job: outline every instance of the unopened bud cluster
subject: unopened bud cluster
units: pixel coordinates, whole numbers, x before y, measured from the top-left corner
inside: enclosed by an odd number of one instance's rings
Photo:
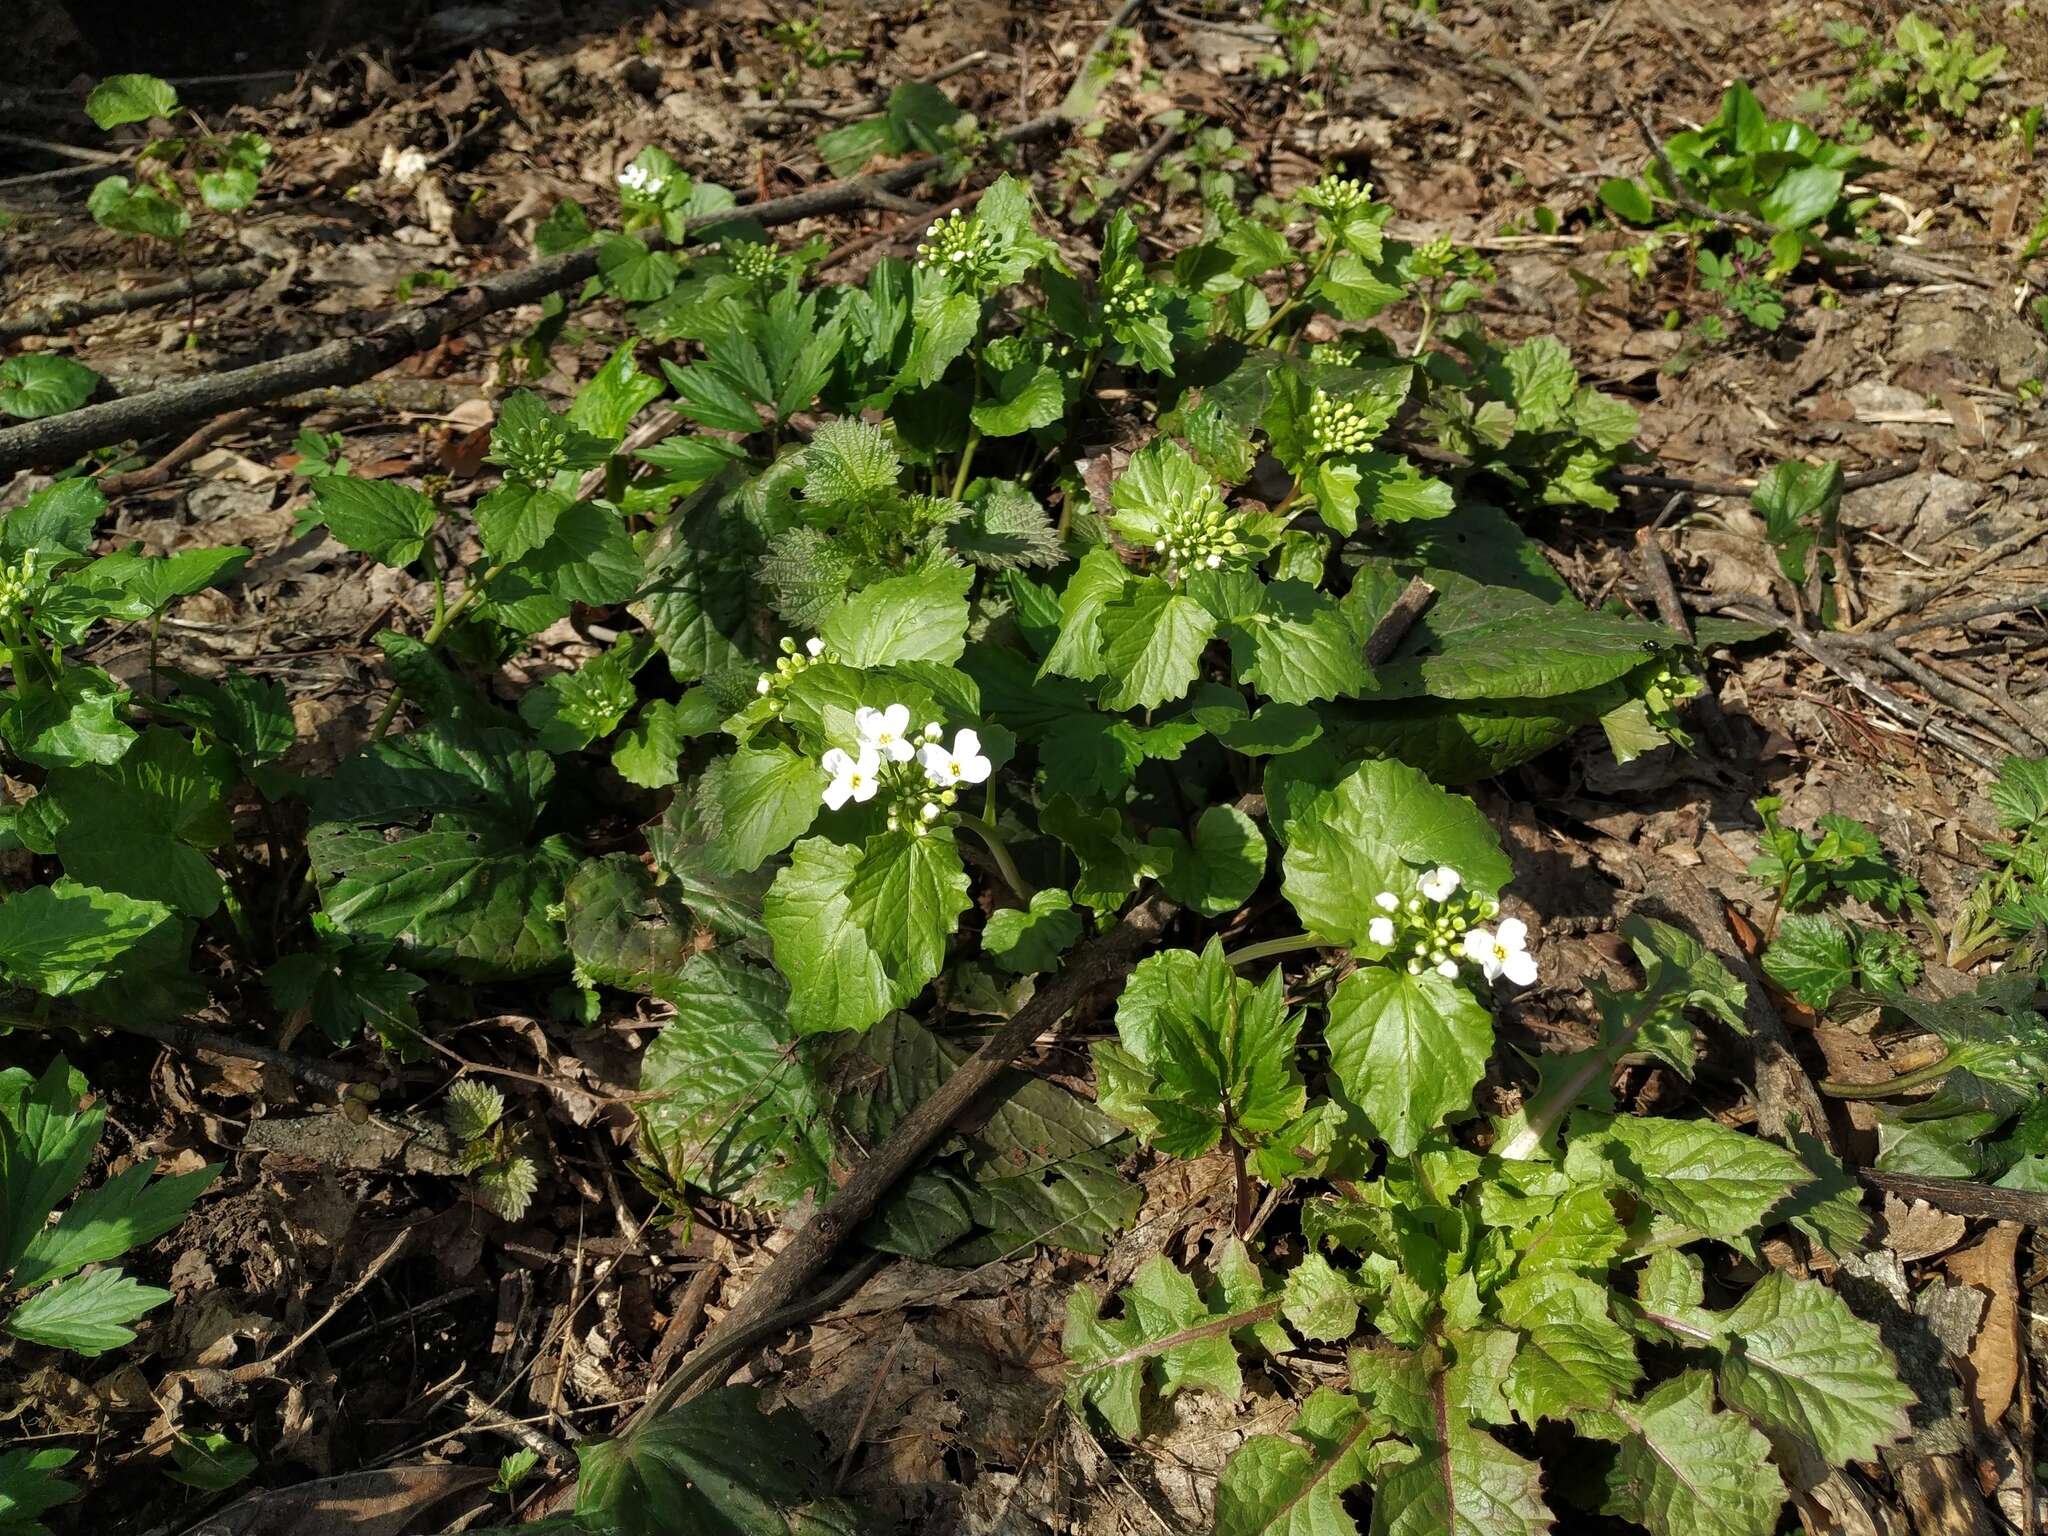
[[[1391,891],[1381,891],[1373,900],[1379,914],[1369,922],[1368,939],[1391,952],[1386,956],[1390,963],[1403,963],[1411,976],[1432,970],[1449,979],[1459,976],[1467,933],[1499,912],[1498,902],[1463,888],[1458,871],[1441,865],[1422,877],[1419,894],[1403,900]]]
[[[1373,427],[1352,402],[1335,399],[1318,388],[1313,394],[1307,412],[1307,428],[1316,456],[1325,457],[1364,452],[1370,448],[1375,436]]]
[[[1361,180],[1332,173],[1324,176],[1305,194],[1305,200],[1312,205],[1334,214],[1340,214],[1369,203],[1372,195],[1372,185]]]
[[[1162,519],[1163,531],[1153,547],[1180,573],[1201,569],[1217,570],[1252,553],[1239,535],[1240,519],[1212,495],[1190,505],[1170,508]]]
[[[925,240],[917,246],[918,266],[930,270],[952,270],[973,286],[979,287],[993,275],[990,270],[998,252],[998,237],[967,216],[965,210],[956,209],[949,217],[935,222]]]
[[[1103,283],[1100,295],[1100,306],[1105,319],[1112,324],[1137,320],[1151,314],[1153,301],[1153,287],[1139,267],[1127,266]]]
[[[535,485],[543,484],[566,466],[567,454],[559,428],[551,420],[526,429],[508,428],[502,424],[494,430],[492,447],[495,462],[500,463],[511,476]]]
[[[751,282],[771,281],[781,274],[781,254],[772,246],[757,242],[746,242],[734,245],[729,252],[733,274]]]
[[[40,586],[36,576],[37,550],[30,546],[16,565],[0,564],[0,617],[12,619],[19,615],[35,596]]]
[[[823,641],[815,637],[800,646],[794,638],[786,636],[780,642],[781,655],[775,660],[773,672],[762,672],[757,681],[756,690],[759,695],[770,698],[772,706],[781,708],[780,694],[799,673],[817,662],[837,662],[839,656],[826,648]]]

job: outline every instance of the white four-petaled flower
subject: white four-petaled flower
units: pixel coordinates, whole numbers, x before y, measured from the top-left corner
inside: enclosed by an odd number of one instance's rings
[[[1538,973],[1536,963],[1526,948],[1527,928],[1520,919],[1508,918],[1500,923],[1496,932],[1476,927],[1464,935],[1463,943],[1466,956],[1479,966],[1489,981],[1501,976],[1519,987],[1535,983]]]
[[[927,744],[922,748],[921,759],[928,777],[934,784],[945,787],[986,782],[992,771],[992,764],[986,756],[981,755],[978,734],[969,728],[956,733],[951,751],[936,743]]]
[[[1400,900],[1392,891],[1382,891],[1373,898],[1375,906],[1385,913],[1391,914],[1397,912],[1400,907]]]
[[[1381,916],[1371,919],[1368,928],[1368,938],[1372,944],[1380,946],[1391,946],[1395,940],[1395,927],[1390,917]]]
[[[1419,882],[1421,893],[1430,900],[1440,902],[1448,900],[1462,882],[1459,872],[1447,866],[1441,866],[1423,876]]]
[[[873,747],[864,745],[857,759],[838,748],[829,749],[823,756],[820,764],[833,778],[823,792],[823,801],[829,809],[838,810],[850,800],[862,803],[873,798],[878,789],[879,756]]]
[[[910,737],[910,710],[901,703],[890,705],[880,711],[866,706],[856,710],[855,723],[863,748],[870,748],[894,762],[908,762],[915,753]]]

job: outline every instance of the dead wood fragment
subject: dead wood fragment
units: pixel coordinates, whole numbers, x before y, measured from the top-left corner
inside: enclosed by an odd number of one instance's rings
[[[96,319],[203,296],[216,295],[256,287],[275,269],[272,262],[257,260],[209,268],[175,280],[125,291],[116,291],[86,299],[62,301],[46,308],[0,319],[0,340],[53,333]]]

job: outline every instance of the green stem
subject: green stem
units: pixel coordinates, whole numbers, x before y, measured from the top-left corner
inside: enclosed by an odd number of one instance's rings
[[[437,615],[422,639],[423,646],[432,649],[438,645],[448,630],[483,594],[488,585],[505,567],[504,562],[490,567],[450,606],[443,608],[437,590]],[[382,741],[406,695],[403,686],[395,686],[370,733],[369,741]]]
[[[1017,897],[1028,905],[1036,893],[1036,889],[1021,876],[1004,839],[991,820],[962,814],[958,817],[960,824],[974,831],[988,848],[1006,883]]]
[[[1422,298],[1423,319],[1416,341],[1410,355],[1411,359],[1419,359],[1428,346],[1436,316],[1436,310],[1428,297]]]
[[[1822,1092],[1837,1098],[1852,1100],[1872,1100],[1912,1091],[1937,1083],[1960,1065],[1951,1052],[1945,1054],[1934,1062],[1879,1083],[1850,1083],[1827,1079],[1817,1085]]]
[[[952,499],[957,500],[961,497],[968,482],[972,465],[981,437],[979,429],[970,427],[966,444],[961,457],[951,491]]]
[[[1318,947],[1322,942],[1317,936],[1304,932],[1250,945],[1227,953],[1224,957],[1226,965],[1236,969],[1262,959]]]
[[[1335,251],[1335,242],[1325,244],[1309,274],[1300,287],[1291,291],[1287,299],[1271,314],[1266,322],[1248,340],[1248,346],[1265,345],[1266,339],[1282,320],[1301,305],[1308,291],[1323,274]]]

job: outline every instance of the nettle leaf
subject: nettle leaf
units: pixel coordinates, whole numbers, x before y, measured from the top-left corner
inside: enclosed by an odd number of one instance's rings
[[[784,1206],[828,1186],[833,1149],[822,1086],[812,1063],[801,1053],[787,1018],[788,986],[777,973],[722,950],[696,955],[658,990],[675,1011],[643,1056],[639,1088],[648,1095],[636,1108],[651,1153],[675,1181],[693,1184],[717,1198],[771,1206]]]
[[[1387,891],[1403,902],[1418,893],[1421,874],[1442,864],[1458,871],[1466,889],[1494,897],[1513,875],[1490,823],[1470,800],[1439,788],[1425,773],[1397,761],[1367,761],[1329,790],[1313,796],[1312,809],[1293,809],[1284,818],[1284,891],[1304,926],[1328,941],[1377,954],[1367,932],[1373,916],[1382,915],[1373,898]]]
[[[1652,1206],[1682,1225],[1723,1240],[1742,1242],[1786,1195],[1815,1177],[1795,1153],[1774,1143],[1705,1121],[1682,1121],[1645,1117],[1620,1117],[1608,1127],[1614,1170]]]
[[[916,836],[906,831],[871,838],[863,849],[812,837],[797,844],[791,864],[779,874],[766,899],[763,920],[774,946],[777,965],[791,982],[790,1023],[800,1034],[869,1029],[890,1011],[912,1001],[941,968],[947,943],[969,905],[967,876],[950,832]]]
[[[1147,576],[1131,584],[1127,592],[1105,603],[1099,611],[1103,644],[1100,663],[1109,679],[1101,698],[1102,707],[1110,710],[1149,709],[1183,696],[1197,678],[1202,652],[1216,633],[1217,620],[1203,605],[1157,576]]]
[[[85,111],[100,129],[109,130],[122,125],[156,119],[170,119],[178,110],[178,97],[172,86],[163,79],[144,73],[129,73],[107,77],[94,86],[85,103]]]
[[[1149,958],[1134,971],[1118,1009],[1118,1046],[1096,1045],[1101,1107],[1165,1152],[1185,1159],[1200,1156],[1227,1136],[1248,1147],[1290,1125],[1306,1108],[1307,1094],[1294,1061],[1303,1015],[1285,1009],[1278,967],[1261,987],[1239,979],[1225,963],[1220,942],[1213,937],[1199,957],[1176,951]]]
[[[1333,1068],[1348,1096],[1369,1116],[1374,1128],[1398,1156],[1410,1153],[1447,1117],[1467,1109],[1493,1046],[1493,1018],[1464,985],[1430,971],[1418,976],[1387,966],[1366,966],[1346,977],[1332,995],[1326,1032]]]
[[[1357,1536],[1357,1528],[1342,1502],[1344,1494],[1366,1481],[1374,1467],[1373,1443],[1381,1427],[1356,1397],[1322,1386],[1305,1398],[1287,1437],[1261,1434],[1250,1438],[1227,1461],[1217,1484],[1214,1536]]]
[[[1771,1460],[1769,1444],[1744,1417],[1714,1410],[1711,1379],[1703,1372],[1691,1372],[1663,1384],[1639,1404],[1617,1408],[1606,1425],[1591,1417],[1581,1420],[1581,1428],[1620,1442],[1620,1451],[1609,1474],[1605,1512],[1642,1523],[1656,1536],[1770,1536],[1786,1496],[1782,1480]]]
[[[967,599],[974,572],[963,566],[938,566],[907,575],[887,578],[862,590],[830,614],[821,629],[822,639],[852,667],[863,668],[910,661],[957,662],[964,652],[969,617]]]
[[[1049,889],[1035,892],[1027,908],[1003,908],[989,915],[982,932],[983,949],[1004,969],[1021,976],[1054,968],[1060,955],[1080,937],[1084,922],[1066,889]]]
[[[1062,562],[1062,541],[1049,511],[1025,488],[1013,482],[999,480],[988,487],[974,504],[969,517],[948,529],[947,540],[954,550],[983,570],[1011,570],[1021,567],[1053,567]]]
[[[83,404],[100,384],[100,374],[73,359],[50,353],[27,353],[0,360],[0,412],[24,419],[36,419],[65,413]]]
[[[419,491],[390,481],[373,481],[340,474],[319,476],[312,482],[313,506],[302,514],[308,522],[325,527],[340,543],[383,563],[403,568],[419,558],[438,515],[435,504]]]

